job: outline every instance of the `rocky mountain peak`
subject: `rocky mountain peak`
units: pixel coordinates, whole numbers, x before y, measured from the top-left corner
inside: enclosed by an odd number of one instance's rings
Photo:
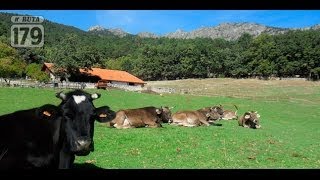
[[[158,38],[159,36],[153,33],[147,32],[141,32],[136,35],[143,38]]]
[[[98,34],[112,34],[119,37],[123,37],[129,34],[130,33],[128,33],[124,31],[120,28],[112,28],[108,29],[98,25],[94,26],[93,26],[89,28],[88,32],[92,32]]]
[[[107,30],[103,27],[98,25],[94,26],[93,26],[88,29],[89,33],[91,31],[100,31]]]
[[[226,23],[221,23],[216,26],[207,27],[203,26],[197,29],[193,30],[189,32],[183,30],[179,28],[174,32],[168,33],[162,36],[159,36],[153,33],[149,32],[141,32],[136,35],[140,37],[151,38],[157,38],[162,37],[182,39],[206,38],[210,38],[212,39],[219,38],[223,38],[227,40],[235,40],[239,38],[242,34],[247,33],[253,35],[254,37],[258,36],[263,33],[266,33],[272,35],[278,34],[282,34],[290,30],[305,30],[312,29],[316,30],[320,29],[320,24],[309,27],[303,28],[282,28],[267,26],[261,24],[249,22],[224,22]],[[119,28],[111,29],[107,29],[100,26],[94,26],[89,28],[89,32],[93,32],[99,34],[112,34],[116,36],[123,37],[130,34]]]

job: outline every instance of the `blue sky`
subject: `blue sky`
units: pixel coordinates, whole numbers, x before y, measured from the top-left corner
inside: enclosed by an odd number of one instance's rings
[[[158,35],[162,35],[181,29],[188,32],[204,26],[216,26],[221,23],[230,22],[253,22],[269,26],[289,28],[301,28],[320,24],[320,10],[139,10],[59,10],[3,10],[0,12],[8,12],[41,16],[51,21],[76,27],[86,31],[92,26],[99,25],[106,28],[120,28],[129,33],[134,34],[141,32],[151,32]]]

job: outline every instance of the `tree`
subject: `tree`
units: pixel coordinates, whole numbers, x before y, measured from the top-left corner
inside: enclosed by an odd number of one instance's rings
[[[118,58],[119,59],[109,58],[105,60],[104,65],[106,68],[114,70],[122,70],[122,63],[120,59]]]
[[[20,77],[23,75],[24,71],[26,65],[23,60],[21,60],[17,54],[16,50],[3,43],[0,42],[0,77],[4,78],[7,83],[9,84],[10,82],[10,78]]]
[[[51,79],[49,77],[45,72],[41,71],[41,66],[40,64],[32,63],[33,64],[29,64],[26,68],[26,75],[33,79],[35,79],[41,82],[47,82]]]
[[[276,61],[279,56],[279,52],[278,50],[275,42],[273,36],[266,34],[262,34],[253,40],[249,48],[249,52],[247,53],[248,57],[252,61],[248,62],[248,66],[249,72],[252,72],[254,76],[255,75],[259,75],[264,77],[265,78],[272,75],[272,74],[276,73],[275,67]]]
[[[52,54],[50,59],[55,63],[56,68],[58,68],[62,70],[57,73],[61,76],[67,79],[72,75],[70,74],[76,74],[78,73],[80,68],[90,69],[93,65],[100,64],[101,64],[101,59],[102,59],[96,48],[85,44],[81,44],[80,39],[77,35],[73,34],[67,34],[65,38],[61,41],[61,43],[52,50]]]
[[[15,49],[11,47],[4,43],[0,42],[0,58],[9,57],[17,57],[18,55]]]
[[[316,67],[318,68],[315,68],[311,70],[311,74],[310,78],[313,80],[319,80],[320,78],[320,67]]]
[[[34,63],[41,64],[43,63],[45,58],[44,57],[44,49],[40,48],[17,48],[17,51],[20,57],[28,64]]]

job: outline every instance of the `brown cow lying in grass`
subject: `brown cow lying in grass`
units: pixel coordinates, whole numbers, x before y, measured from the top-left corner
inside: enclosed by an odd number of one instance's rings
[[[256,112],[258,111],[247,111],[249,112],[245,112],[243,116],[242,115],[238,121],[240,127],[241,126],[248,128],[252,128],[256,129],[261,128],[260,121],[260,115]]]
[[[238,108],[236,105],[234,105],[236,109],[236,111],[226,110],[224,110],[222,119],[225,120],[237,120],[238,118],[237,114]]]
[[[169,122],[171,119],[171,112],[169,108],[167,107],[155,108],[157,107],[149,106],[151,107],[146,107],[134,109],[130,109],[120,110],[116,113],[116,117],[110,122],[110,126],[113,127],[120,129],[132,128],[145,127],[152,127],[150,128],[158,127],[162,127],[161,123],[164,122]]]
[[[223,112],[222,107],[216,106],[212,107],[208,107],[197,110],[192,111],[192,110],[181,111],[177,112],[172,115],[172,122],[169,123],[172,125],[177,125],[189,127],[201,126],[202,125],[210,126],[210,124],[215,124],[215,122],[221,119]]]

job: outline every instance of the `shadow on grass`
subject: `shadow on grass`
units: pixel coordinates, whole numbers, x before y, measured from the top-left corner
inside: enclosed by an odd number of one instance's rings
[[[222,126],[222,124],[220,123],[215,123],[209,122],[210,125],[215,126]]]
[[[96,169],[103,170],[103,168],[97,166],[91,163],[75,163],[73,167],[73,169]]]

